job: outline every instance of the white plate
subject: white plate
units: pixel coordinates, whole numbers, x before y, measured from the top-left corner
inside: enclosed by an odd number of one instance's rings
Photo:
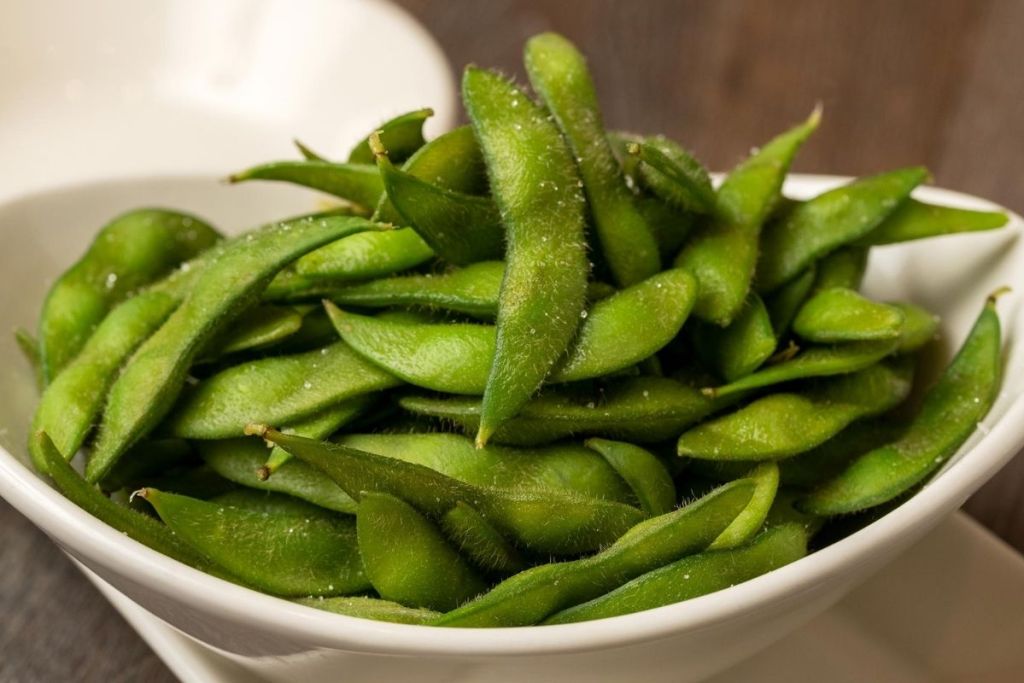
[[[1011,683],[1024,680],[1024,559],[967,516],[958,512],[892,565],[804,627],[707,683],[862,683],[869,680],[875,683]],[[157,619],[80,564],[82,570],[183,683],[253,683],[252,674]],[[474,683],[472,677],[459,683]]]

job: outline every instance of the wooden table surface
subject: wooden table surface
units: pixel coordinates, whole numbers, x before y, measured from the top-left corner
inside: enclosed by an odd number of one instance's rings
[[[711,168],[726,169],[742,158],[749,148],[803,117],[819,100],[825,105],[824,125],[797,160],[795,170],[859,175],[911,164],[927,164],[938,184],[987,197],[1020,211],[1024,209],[1024,65],[1024,3],[1017,0],[807,0],[623,1],[607,0],[399,0],[437,36],[454,66],[472,61],[522,76],[520,57],[524,38],[552,28],[574,39],[589,56],[608,126],[665,133],[688,144]],[[52,544],[12,508],[0,500],[0,681],[172,681],[174,677]],[[967,511],[1009,543],[1024,551],[1024,456],[1019,456],[966,504]]]

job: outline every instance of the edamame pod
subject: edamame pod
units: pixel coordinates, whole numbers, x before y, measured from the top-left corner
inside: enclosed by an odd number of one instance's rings
[[[87,479],[97,482],[132,444],[167,415],[183,386],[188,370],[196,356],[209,340],[226,328],[239,305],[255,299],[279,269],[300,255],[347,234],[374,228],[373,224],[355,217],[328,217],[319,219],[303,218],[261,230],[227,245],[198,277],[184,301],[167,320],[135,353],[111,388],[96,445],[86,469]]]
[[[475,486],[461,482],[425,467],[357,450],[343,445],[319,442],[285,434],[261,425],[252,425],[250,431],[280,446],[296,457],[320,469],[354,498],[359,498],[363,492],[382,492],[398,496],[435,520],[439,520],[460,501],[470,503],[499,530],[525,549],[538,553],[569,555],[591,551],[613,541],[643,517],[640,511],[624,504],[551,489],[516,490]]]
[[[751,292],[742,309],[732,322],[723,328],[707,323],[696,326],[693,333],[694,342],[703,360],[727,381],[734,381],[749,375],[763,365],[774,353],[777,343],[771,319],[763,301],[756,293]]]
[[[413,228],[438,256],[456,265],[463,265],[483,260],[498,258],[503,254],[504,231],[497,207],[490,198],[468,194],[437,186],[396,168],[392,164],[383,145],[371,135],[371,143],[389,201],[403,219],[403,224]]]
[[[327,302],[326,307],[340,336],[358,352],[380,367],[414,385],[449,393],[478,395],[485,392],[490,370],[497,355],[498,328],[485,325],[451,323],[431,324],[406,323],[346,313]],[[624,369],[652,355],[676,336],[686,319],[696,294],[696,284],[686,271],[669,270],[610,296],[593,305],[565,359],[554,368],[547,382],[560,383],[602,376]]]
[[[882,245],[964,232],[986,231],[1004,226],[1008,221],[1008,215],[1002,211],[980,211],[930,204],[911,199],[901,206],[880,225],[857,242],[863,245]]]
[[[543,624],[567,624],[628,614],[680,602],[721,590],[767,573],[804,557],[807,552],[808,533],[799,525],[791,523],[768,529],[759,535],[751,544],[727,550],[710,550],[687,557],[647,573],[595,599],[557,613],[545,620]]]
[[[579,325],[584,308],[588,267],[586,258],[584,200],[575,163],[557,127],[525,93],[498,74],[471,67],[464,72],[463,93],[466,109],[486,161],[492,190],[506,228],[506,272],[500,294],[497,321],[497,347],[483,399],[481,420],[476,440],[482,447],[497,428],[520,412],[567,349]]]
[[[31,368],[36,379],[37,389],[42,390],[44,386],[42,370],[42,362],[40,354],[38,341],[29,331],[21,327],[17,327],[14,332],[15,341],[24,358]]]
[[[473,485],[506,489],[548,489],[573,492],[592,497],[621,502],[631,502],[630,490],[613,468],[593,451],[576,444],[566,443],[531,449],[524,449],[495,445],[476,450],[471,440],[459,435],[443,433],[397,433],[393,434],[345,434],[336,439],[337,443],[355,449],[427,467],[453,478]]]
[[[436,275],[409,275],[376,280],[365,283],[324,288],[321,294],[337,304],[370,307],[393,306],[423,306],[483,317],[493,317],[497,311],[500,286],[504,273],[504,263],[499,261],[485,261]]]
[[[652,517],[669,512],[676,506],[676,489],[671,477],[665,467],[654,455],[642,448],[628,443],[594,438],[586,441],[584,445],[600,454],[628,484],[639,501],[642,509]]]
[[[293,308],[267,305],[261,305],[244,312],[235,325],[220,336],[209,343],[207,358],[211,360],[236,352],[261,348],[276,343],[301,329],[303,316]]]
[[[286,433],[297,434],[315,439],[325,439],[363,414],[373,403],[376,397],[372,394],[362,394],[333,404],[282,429]],[[279,469],[284,464],[290,460],[291,456],[280,448],[274,448],[264,464],[256,473],[258,477],[264,480]]]
[[[378,135],[383,143],[390,151],[394,162],[399,163],[409,158],[425,144],[423,130],[424,122],[435,113],[431,108],[423,108],[402,114],[384,122],[360,142],[351,150],[347,160],[349,163],[374,164],[374,156],[369,139],[374,135]]]
[[[401,383],[397,378],[363,359],[344,342],[337,342],[326,347],[295,355],[269,357],[232,366],[202,381],[184,397],[168,420],[167,432],[178,437],[197,439],[217,439],[241,436],[246,425],[255,420],[271,420],[283,424],[291,424],[316,414],[347,399],[396,386]]]
[[[778,490],[780,477],[779,467],[777,463],[771,461],[760,463],[744,476],[754,482],[754,490],[750,500],[746,506],[722,533],[708,546],[708,550],[724,550],[737,547],[746,543],[762,529],[775,501]]]
[[[780,339],[787,335],[793,320],[813,289],[817,275],[817,268],[812,266],[764,298],[764,302],[775,337]]]
[[[868,255],[868,249],[860,246],[846,246],[835,250],[818,261],[816,269],[816,275],[812,291],[816,293],[831,288],[844,288],[856,291],[860,288],[867,267]]]
[[[678,436],[685,428],[731,402],[731,398],[720,402],[705,396],[698,390],[673,379],[647,376],[626,379],[610,384],[603,392],[546,392],[526,405],[520,415],[494,434],[495,442],[519,445],[533,445],[547,443],[575,435],[596,435],[638,443],[654,443]],[[408,396],[398,400],[401,407],[415,414],[437,417],[454,422],[468,432],[475,432],[479,423],[480,403],[476,398],[435,398]]]
[[[696,315],[706,321],[722,326],[729,324],[740,311],[749,291],[757,260],[758,241],[762,225],[779,199],[783,181],[792,160],[801,145],[817,127],[820,119],[820,110],[816,109],[806,122],[775,138],[730,173],[718,190],[715,219],[698,228],[676,259],[675,265],[691,271],[699,282],[700,292],[695,308]]]
[[[370,582],[381,597],[406,605],[444,611],[452,609],[483,591],[486,586],[483,580],[449,544],[435,525],[407,503],[391,495],[377,492],[365,492],[360,499],[356,519],[360,554]]]
[[[383,184],[375,166],[371,163],[338,163],[326,161],[302,160],[298,161],[279,161],[262,164],[230,175],[227,180],[231,183],[236,183],[254,180],[280,181],[298,185],[323,192],[360,206],[369,211],[376,206],[383,192]]]
[[[758,399],[736,411],[700,424],[682,435],[677,442],[677,454],[702,459],[745,460],[755,461],[786,458],[810,449],[830,438],[856,419],[883,414],[900,403],[908,396],[912,382],[912,364],[901,362],[893,365],[878,364],[858,372],[827,379],[801,393],[780,393]]]
[[[1002,368],[1000,323],[992,296],[984,307],[963,345],[938,382],[927,394],[920,411],[901,438],[854,459],[843,471],[798,502],[799,509],[812,514],[831,515],[860,511],[890,501],[923,481],[953,455],[976,430],[998,395]]]
[[[546,33],[531,38],[524,48],[524,62],[532,85],[554,117],[575,157],[602,253],[616,284],[624,288],[658,273],[660,260],[656,243],[643,215],[637,208],[607,139],[594,86],[583,56],[569,40],[555,33]]]
[[[269,478],[262,478],[257,474],[267,459],[268,449],[256,440],[234,439],[203,441],[197,445],[201,457],[214,472],[228,480],[249,488],[286,494],[326,509],[347,514],[356,514],[356,502],[331,480],[315,468],[293,459],[281,464]]]
[[[793,321],[793,331],[802,338],[813,342],[824,343],[889,340],[898,339],[903,329],[905,314],[903,309],[884,303],[872,301],[850,289],[835,287],[817,292],[803,305]]]
[[[427,625],[441,614],[428,609],[407,607],[394,602],[369,597],[353,596],[354,597],[304,598],[293,600],[298,604],[346,616],[395,623],[419,625]]]
[[[477,566],[486,571],[504,573],[513,573],[522,570],[528,565],[513,545],[478,512],[466,503],[460,501],[441,518],[441,525],[447,537]]]
[[[703,214],[710,214],[715,211],[716,197],[708,172],[699,161],[677,144],[661,136],[656,136],[640,142],[635,142],[627,146],[628,153],[638,157],[637,175],[642,183],[654,194],[667,203],[678,209]]]
[[[760,292],[772,291],[797,275],[819,258],[839,247],[853,242],[874,230],[908,198],[911,191],[928,177],[927,169],[919,167],[911,167],[860,179],[826,192],[797,206],[780,221],[768,225],[761,239],[761,253],[757,268],[757,284]]]
[[[220,239],[219,234],[205,222],[191,215],[163,209],[140,209],[120,215],[101,230],[83,257],[55,282],[48,293],[39,320],[39,346],[45,382],[50,383],[79,351],[110,309],[142,287],[161,278],[177,266],[207,249]]]
[[[150,503],[167,526],[179,537],[205,556],[254,587],[274,595],[293,597],[358,593],[371,588],[361,564],[354,520],[285,496],[242,489],[205,501],[145,487],[136,494]]]
[[[730,523],[749,501],[753,487],[750,482],[741,480],[724,486],[684,508],[643,521],[632,528],[608,548],[593,556],[575,561],[540,565],[510,577],[485,594],[438,619],[436,625],[463,627],[500,626],[524,626],[538,623],[554,613],[597,597],[638,576],[706,547]]]

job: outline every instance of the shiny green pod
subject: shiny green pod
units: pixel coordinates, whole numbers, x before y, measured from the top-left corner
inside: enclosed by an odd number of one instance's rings
[[[763,292],[772,291],[799,274],[821,257],[841,246],[851,243],[873,231],[909,197],[911,191],[928,177],[927,169],[919,167],[911,167],[859,179],[824,193],[797,206],[780,220],[769,224],[763,232],[756,278],[758,289]]]
[[[717,193],[716,217],[696,230],[675,260],[676,267],[691,270],[700,285],[700,294],[695,307],[696,315],[706,321],[722,326],[729,324],[740,312],[751,285],[758,256],[758,243],[762,225],[779,199],[783,181],[792,160],[801,145],[817,127],[820,119],[820,110],[815,110],[807,121],[772,140],[732,171],[723,182]]]
[[[859,246],[845,246],[837,249],[820,259],[817,263],[816,272],[812,292],[816,293],[831,288],[844,288],[856,291],[860,289],[867,268],[869,249]]]
[[[356,524],[359,550],[366,573],[374,589],[381,597],[404,605],[444,611],[452,609],[483,591],[487,585],[479,575],[446,540],[436,525],[403,500],[385,493],[367,492],[361,495],[356,516]]]
[[[499,331],[493,326],[464,323],[419,324],[362,316],[345,312],[327,302],[326,308],[340,336],[358,352],[380,367],[414,385],[448,393],[478,395],[485,392],[490,370],[497,355]],[[556,365],[547,381],[553,383],[575,381],[614,373],[653,355],[676,336],[689,314],[697,289],[693,277],[684,271],[668,270],[595,303],[583,317],[583,323],[564,360]]]
[[[235,311],[256,298],[278,270],[299,256],[319,246],[348,234],[374,228],[373,224],[358,218],[342,217],[304,218],[274,225],[232,242],[219,252],[217,259],[200,273],[184,301],[158,330],[139,347],[112,386],[101,423],[98,440],[87,465],[86,474],[90,481],[98,481],[133,443],[162,420],[172,408],[185,382],[189,368],[202,349],[231,323]]]
[[[794,333],[808,341],[820,343],[890,340],[899,338],[903,329],[905,314],[902,308],[888,304],[873,301],[850,289],[835,287],[820,291],[809,298],[798,312],[792,323]]]
[[[285,182],[320,191],[350,202],[369,211],[375,207],[383,192],[383,184],[375,166],[371,163],[342,163],[314,160],[278,161],[261,164],[230,175],[227,180],[232,183],[260,180]]]
[[[425,608],[412,608],[390,601],[365,596],[353,596],[349,597],[331,597],[301,598],[294,600],[295,603],[316,609],[346,616],[386,622],[415,625],[427,625],[438,617],[440,613]]]
[[[596,438],[585,441],[585,446],[599,453],[619,474],[630,487],[638,500],[642,509],[649,515],[655,516],[669,512],[676,506],[676,493],[675,486],[669,473],[663,464],[650,452],[638,446],[628,443]]]
[[[909,394],[912,382],[912,363],[902,362],[894,365],[876,364],[858,372],[825,379],[799,393],[777,393],[755,400],[736,411],[707,421],[682,434],[677,443],[678,455],[702,459],[741,460],[754,461],[786,458],[810,449],[829,439],[853,421],[882,414],[900,404]]]
[[[484,261],[438,274],[421,274],[390,277],[363,283],[322,288],[320,294],[337,304],[367,307],[403,306],[422,306],[482,317],[493,317],[497,312],[500,287],[505,272],[504,263],[499,261]]]
[[[842,472],[819,486],[797,504],[800,509],[811,514],[832,515],[854,512],[886,503],[919,484],[946,462],[978,428],[998,395],[1002,370],[1000,321],[995,310],[994,298],[990,297],[960,349],[939,380],[927,393],[921,408],[905,433],[898,439],[855,458]]]
[[[769,313],[762,299],[756,293],[751,292],[738,315],[725,328],[706,323],[693,327],[693,341],[702,359],[724,379],[729,382],[748,376],[764,364],[775,352],[777,345],[775,333]]]
[[[495,442],[518,445],[533,445],[547,443],[575,435],[600,436],[638,443],[654,443],[676,437],[687,427],[729,403],[731,399],[718,400],[705,396],[697,389],[669,378],[647,376],[625,379],[610,383],[602,392],[549,391],[528,403],[516,418],[494,434]],[[471,434],[475,432],[479,423],[480,405],[478,398],[439,398],[405,396],[398,403],[406,410],[418,415],[430,416],[453,422]]]
[[[384,122],[357,144],[350,152],[347,159],[348,163],[371,164],[375,162],[369,139],[374,135],[378,135],[382,143],[389,149],[394,161],[399,163],[409,158],[425,144],[423,129],[425,123],[435,112],[429,108],[423,108],[398,115]]]
[[[280,424],[291,424],[312,416],[344,400],[397,386],[401,381],[365,360],[342,341],[328,346],[299,354],[267,357],[231,366],[202,381],[183,396],[165,425],[168,433],[182,438],[199,439],[217,439],[241,436],[247,424],[254,421],[270,421]]]
[[[504,230],[498,208],[490,198],[465,193],[435,185],[397,168],[390,161],[386,150],[377,138],[371,137],[371,146],[375,151],[376,163],[382,177],[388,200],[403,220],[403,224],[412,228],[438,256],[455,265],[463,265],[489,259],[499,258],[503,255]]]
[[[660,258],[656,243],[643,215],[638,209],[607,139],[594,86],[584,57],[568,39],[555,33],[545,33],[533,37],[527,42],[524,51],[524,63],[532,85],[554,118],[574,155],[601,251],[616,284],[625,287],[654,275],[660,268]]]
[[[686,557],[645,574],[595,599],[561,611],[544,620],[543,624],[566,624],[605,618],[638,612],[680,602],[728,588],[767,573],[804,557],[807,553],[808,533],[800,524],[791,523],[773,527],[763,532],[749,544],[730,549],[710,550]]]
[[[371,587],[361,564],[354,520],[285,496],[241,489],[207,501],[145,487],[135,494],[151,504],[163,522],[179,537],[198,551],[251,586],[271,594],[286,597],[342,595],[363,592]]]
[[[629,502],[632,498],[630,490],[611,465],[594,452],[578,444],[564,443],[529,449],[490,445],[476,450],[472,440],[460,435],[445,433],[395,433],[391,434],[345,434],[337,437],[336,442],[347,447],[423,466],[464,482],[479,486],[507,489],[546,489],[571,492],[612,501]]]
[[[585,204],[573,156],[555,125],[524,92],[497,73],[470,67],[464,73],[462,90],[465,105],[487,165],[492,192],[506,228],[506,272],[499,299],[496,351],[484,395],[481,421],[476,440],[484,446],[492,433],[522,409],[567,349],[579,325],[584,308],[588,268],[584,235]]]
[[[221,236],[205,222],[191,215],[163,209],[140,209],[123,214],[109,223],[98,233],[86,253],[52,285],[43,304],[38,327],[39,349],[45,383],[50,383],[76,355],[111,308],[143,287],[167,275],[177,266],[212,246]]]
[[[643,574],[705,548],[724,530],[749,501],[753,488],[750,482],[741,480],[724,486],[683,508],[639,523],[624,534],[609,547],[593,556],[573,561],[540,565],[510,577],[485,594],[438,619],[436,625],[459,627],[505,627],[537,624],[554,613],[595,598]]]
[[[776,499],[780,480],[779,466],[776,462],[768,461],[757,465],[743,476],[754,483],[754,490],[749,502],[724,531],[708,546],[708,550],[724,550],[740,546],[748,542],[761,531]]]
[[[865,246],[890,244],[931,237],[967,232],[985,231],[1003,227],[1008,221],[1008,215],[1002,211],[979,211],[931,204],[911,199],[901,206],[880,225],[857,242]]]
[[[510,489],[476,486],[462,482],[425,467],[369,453],[338,444],[324,443],[282,433],[262,425],[253,425],[250,431],[283,448],[296,457],[320,469],[354,498],[359,498],[363,493],[376,491],[398,496],[434,520],[439,520],[460,501],[470,503],[499,530],[524,549],[541,554],[570,555],[591,551],[612,542],[644,517],[638,509],[620,503],[552,489]]]

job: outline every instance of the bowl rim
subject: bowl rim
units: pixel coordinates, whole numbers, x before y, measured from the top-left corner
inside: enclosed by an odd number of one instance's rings
[[[0,495],[69,552],[90,567],[97,564],[133,579],[145,588],[197,610],[303,644],[378,654],[452,656],[519,656],[577,652],[630,645],[712,627],[743,613],[752,614],[842,574],[846,565],[866,563],[876,551],[892,548],[899,541],[922,535],[968,497],[1024,446],[1024,392],[1011,399],[1001,416],[984,420],[988,431],[960,457],[910,499],[874,523],[800,561],[716,593],[638,613],[573,624],[536,627],[456,629],[386,623],[335,614],[296,604],[224,581],[169,558],[121,534],[67,500],[7,450],[0,446]],[[1006,210],[979,197],[927,186],[914,193],[921,199],[969,208]],[[795,195],[809,195],[849,180],[845,176],[790,174],[785,187]],[[1024,338],[1024,316],[1018,314],[1020,294],[1010,294],[1014,311],[1005,339]],[[1024,229],[1024,218],[1007,210],[1010,220],[1005,229],[1019,238]],[[1015,258],[1024,262],[1024,247],[1017,247]]]

